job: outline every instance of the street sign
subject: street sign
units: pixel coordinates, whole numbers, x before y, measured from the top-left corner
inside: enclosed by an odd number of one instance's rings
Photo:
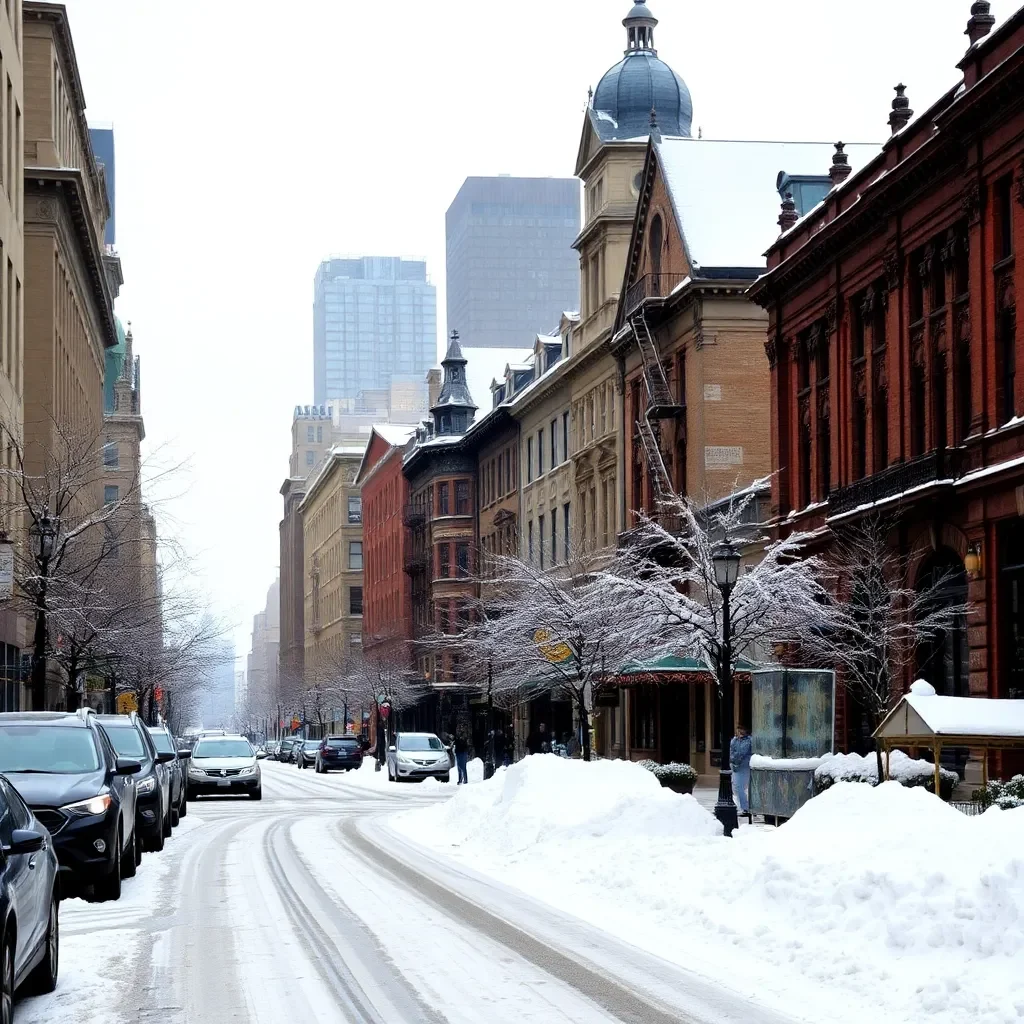
[[[118,714],[128,714],[134,712],[138,713],[138,705],[137,700],[134,694],[129,692],[119,695],[116,700],[116,708]]]
[[[563,642],[559,641],[552,643],[552,632],[546,628],[540,628],[535,631],[533,639],[537,646],[540,655],[552,664],[557,664],[567,661],[572,655],[571,649]]]

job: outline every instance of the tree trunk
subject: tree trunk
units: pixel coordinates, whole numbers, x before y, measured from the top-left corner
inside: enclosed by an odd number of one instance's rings
[[[585,702],[585,690],[580,690],[578,698],[578,714],[582,734],[583,760],[587,762],[591,761],[591,748],[590,739],[589,716]]]

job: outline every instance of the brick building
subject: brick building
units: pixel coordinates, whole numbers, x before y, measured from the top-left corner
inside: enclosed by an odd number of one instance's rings
[[[989,3],[974,3],[967,31],[971,45],[958,65],[963,79],[916,117],[901,84],[889,116],[892,135],[866,167],[847,177],[840,159],[834,187],[822,204],[800,222],[784,207],[783,233],[769,251],[769,270],[750,294],[769,311],[768,354],[772,372],[773,509],[787,528],[813,529],[839,525],[870,511],[901,515],[892,542],[911,559],[911,585],[922,586],[938,572],[951,574],[947,599],[974,605],[970,620],[921,652],[916,669],[945,694],[1024,698],[1024,376],[1015,297],[1024,273],[1015,253],[1024,250],[1024,8],[993,32]],[[839,700],[837,740],[857,747],[863,720],[854,701]]]
[[[409,496],[408,482],[402,472],[402,454],[414,432],[413,428],[389,425],[375,425],[354,481],[362,496],[364,559],[363,582],[363,647],[368,650],[379,643],[411,639],[411,580],[406,570],[409,547],[409,534],[405,522]]]

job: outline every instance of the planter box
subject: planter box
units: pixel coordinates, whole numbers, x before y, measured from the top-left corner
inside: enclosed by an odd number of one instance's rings
[[[660,779],[659,782],[663,788],[667,788],[679,794],[692,794],[694,788],[697,780],[694,777],[689,779]]]

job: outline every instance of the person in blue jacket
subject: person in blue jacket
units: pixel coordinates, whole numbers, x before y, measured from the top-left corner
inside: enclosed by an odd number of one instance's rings
[[[752,741],[748,731],[741,726],[736,729],[736,735],[731,739],[729,751],[734,793],[741,815],[749,815],[750,764],[752,753]]]

